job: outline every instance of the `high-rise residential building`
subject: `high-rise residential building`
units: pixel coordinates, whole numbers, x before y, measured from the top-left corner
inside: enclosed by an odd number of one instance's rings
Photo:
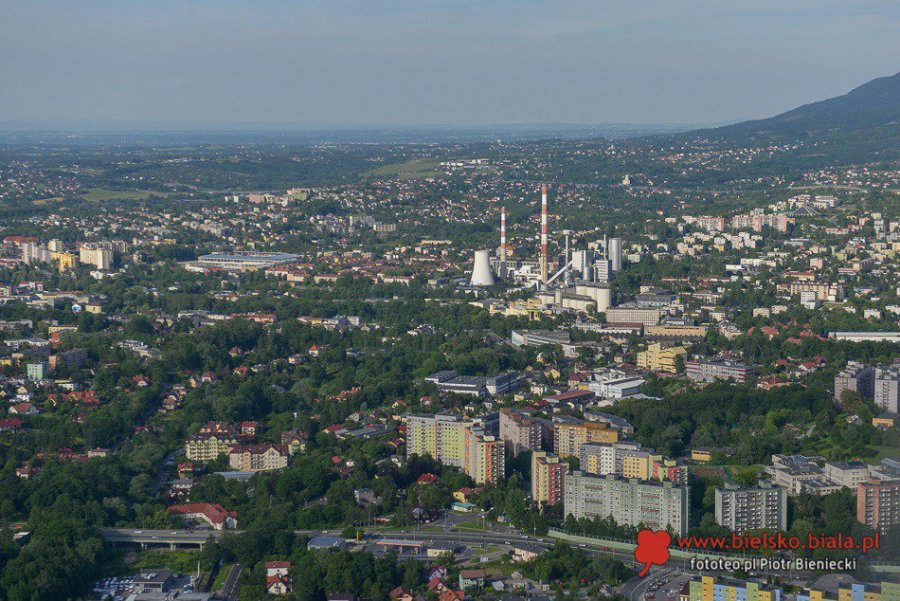
[[[681,593],[679,601],[782,601],[782,590],[763,583],[752,581],[745,581],[729,578],[709,576],[694,577],[686,586],[688,594]]]
[[[112,267],[113,257],[113,252],[110,248],[105,248],[100,245],[91,243],[81,244],[79,251],[79,259],[81,263],[95,266],[98,270],[107,270]]]
[[[505,443],[495,436],[485,434],[482,429],[468,424],[464,431],[464,471],[477,483],[497,484],[505,474]]]
[[[536,451],[541,449],[541,427],[539,423],[520,413],[511,408],[504,408],[500,410],[499,427],[499,436],[506,444],[510,455],[514,457],[523,451]]]
[[[581,445],[593,442],[605,442],[610,443],[619,441],[620,430],[606,423],[598,422],[587,422],[576,418],[566,417],[556,417],[554,421],[554,451],[559,457],[564,459],[570,456],[579,456]]]
[[[685,365],[687,378],[693,381],[708,382],[731,379],[738,383],[744,383],[753,373],[753,368],[744,364],[724,359],[702,359],[698,360],[687,361]]]
[[[534,451],[532,455],[531,470],[531,493],[533,501],[539,504],[544,503],[554,505],[563,500],[564,478],[568,471],[568,464],[556,456],[543,451]]]
[[[898,413],[898,398],[900,398],[900,365],[895,365],[884,367],[878,367],[875,372],[874,383],[874,396],[875,404],[885,411],[893,413]]]
[[[416,455],[429,455],[436,460],[445,465],[464,467],[464,431],[468,423],[463,421],[461,416],[441,414],[434,415],[422,414],[413,414],[406,417],[407,456]]]
[[[837,403],[841,401],[841,397],[845,391],[850,391],[858,393],[861,397],[872,398],[874,394],[874,386],[875,370],[871,367],[865,365],[851,360],[844,369],[835,377],[834,392],[834,399]]]
[[[613,518],[618,524],[636,526],[640,524],[655,530],[671,528],[676,535],[683,536],[688,530],[689,487],[669,482],[660,483],[635,479],[624,479],[615,475],[597,476],[577,471],[565,476],[563,490],[565,515],[572,515],[576,518]]]
[[[687,350],[682,346],[665,347],[659,342],[649,344],[646,351],[637,352],[637,366],[650,371],[661,371],[671,373],[677,373],[677,360],[680,356],[684,361],[687,356]]]
[[[67,271],[75,269],[78,265],[78,256],[73,253],[64,251],[60,252],[52,252],[52,261],[56,263],[59,271]]]
[[[723,488],[715,488],[715,522],[739,534],[749,530],[766,529],[787,530],[787,490],[781,487],[762,480],[757,486],[742,487],[728,481]]]
[[[613,443],[586,443],[581,445],[579,453],[580,469],[588,474],[603,475],[611,474],[648,480],[650,472],[650,452],[642,448],[641,444],[634,441],[621,441]]]
[[[623,440],[615,443],[586,443],[581,446],[579,457],[581,470],[588,474],[601,475],[613,474],[627,478],[635,478],[643,480],[669,481],[680,484],[687,484],[688,470],[680,460],[665,457],[660,454],[654,454],[652,449],[644,449],[640,443],[630,440]]]
[[[884,535],[893,525],[900,524],[900,479],[885,480],[871,478],[859,484],[857,490],[857,520]]]

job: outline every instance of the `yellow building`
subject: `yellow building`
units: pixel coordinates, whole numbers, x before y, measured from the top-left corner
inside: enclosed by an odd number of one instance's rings
[[[703,463],[707,463],[712,460],[712,452],[708,450],[704,449],[691,449],[691,460],[696,462]]]
[[[562,459],[572,456],[578,456],[582,445],[589,442],[606,443],[619,442],[619,430],[599,422],[584,422],[580,420],[569,419],[567,420],[554,422],[554,452]]]
[[[74,253],[62,251],[60,252],[53,252],[51,256],[52,260],[56,264],[59,271],[66,271],[75,269],[78,264],[78,257]]]
[[[464,471],[477,483],[497,484],[505,474],[505,442],[497,437],[485,434],[480,428],[466,427],[464,431]]]
[[[230,447],[236,445],[238,441],[233,435],[222,433],[207,433],[196,435],[188,439],[185,448],[187,460],[199,462],[206,462],[214,460],[221,455],[228,453]]]
[[[649,454],[644,453],[640,454],[627,455],[623,456],[622,471],[623,478],[638,478],[642,480],[646,480],[650,479],[650,473],[651,459]]]
[[[687,356],[687,352],[685,348],[678,346],[664,348],[661,342],[651,343],[646,351],[642,351],[637,354],[637,365],[650,371],[662,371],[672,373],[676,373],[676,359],[680,356],[684,360]]]
[[[452,415],[424,415],[412,414],[406,416],[406,436],[407,456],[416,455],[422,456],[428,455],[445,465],[464,467],[464,431],[469,422],[464,422],[461,417]]]
[[[704,576],[699,580],[691,580],[689,584],[689,594],[686,599],[683,594],[679,601],[782,601],[782,590],[768,585],[756,582],[708,576]]]

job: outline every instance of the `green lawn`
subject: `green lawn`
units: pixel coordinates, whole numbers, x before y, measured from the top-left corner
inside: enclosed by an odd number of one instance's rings
[[[136,562],[132,567],[136,570],[146,568],[167,568],[172,570],[177,573],[185,574],[196,573],[200,551],[168,550],[147,550],[140,553]]]
[[[402,179],[408,179],[428,177],[436,175],[438,171],[440,160],[432,159],[418,159],[409,162],[385,165],[366,171],[363,175],[377,178],[390,177],[394,177]]]
[[[458,529],[473,530],[485,530],[481,523],[469,522],[462,522],[455,525]]]
[[[224,585],[227,578],[231,571],[233,564],[223,564],[219,570],[213,583],[210,589],[212,591],[217,591],[221,590]]]

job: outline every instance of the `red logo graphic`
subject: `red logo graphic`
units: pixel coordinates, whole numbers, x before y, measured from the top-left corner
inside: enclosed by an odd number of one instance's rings
[[[639,563],[643,563],[644,565],[637,576],[644,577],[652,564],[663,565],[670,559],[669,547],[671,543],[671,535],[666,531],[653,531],[649,529],[644,529],[637,534],[637,547],[634,554],[635,560]]]

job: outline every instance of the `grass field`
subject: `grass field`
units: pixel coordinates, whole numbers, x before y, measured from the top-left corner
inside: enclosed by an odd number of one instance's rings
[[[384,177],[394,177],[402,179],[410,179],[428,177],[436,175],[439,171],[440,160],[432,159],[418,159],[409,162],[385,165],[364,172],[364,176],[377,178]]]
[[[152,196],[166,196],[170,193],[158,191],[136,190],[123,191],[100,188],[88,188],[81,196],[84,200],[89,201],[121,200],[125,199],[130,200],[144,200]]]
[[[174,551],[164,550],[148,550],[140,553],[136,563],[132,566],[134,569],[151,568],[167,568],[177,573],[186,574],[195,573],[197,569],[197,563],[199,556],[199,551],[186,551],[178,550]]]
[[[227,578],[231,571],[233,564],[223,564],[220,568],[212,585],[210,588],[211,591],[217,591],[221,590],[224,585]]]

